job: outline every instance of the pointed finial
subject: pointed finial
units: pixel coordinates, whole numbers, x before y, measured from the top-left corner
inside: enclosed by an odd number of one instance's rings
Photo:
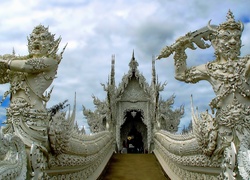
[[[227,19],[227,21],[221,24],[216,28],[215,29],[210,27],[209,28],[210,24],[210,22],[209,20],[208,26],[209,29],[215,31],[215,32],[224,31],[228,29],[235,30],[240,30],[242,32],[244,30],[244,26],[242,22],[241,21],[237,22],[235,21],[234,16],[231,10],[229,8],[229,10],[226,17]]]
[[[115,54],[113,54],[112,57],[112,64],[115,64]]]
[[[139,65],[137,61],[135,59],[134,55],[134,51],[133,49],[132,57],[130,62],[129,65],[133,72],[136,70],[138,65]]]
[[[113,53],[111,63],[111,70],[110,81],[111,85],[115,85],[115,56]]]
[[[12,55],[15,56],[15,50],[13,46]]]
[[[152,63],[155,64],[155,59],[156,59],[154,55],[152,55]]]
[[[132,54],[132,59],[135,60],[134,53],[134,48]]]
[[[227,21],[230,22],[234,22],[235,21],[234,16],[231,10],[229,9],[228,13],[227,14]]]

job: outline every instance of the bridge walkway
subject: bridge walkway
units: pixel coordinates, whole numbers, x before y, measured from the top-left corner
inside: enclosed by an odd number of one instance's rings
[[[157,160],[154,154],[114,154],[111,159],[105,171],[101,177],[100,176],[100,180],[167,180],[170,178],[165,177],[160,165]]]

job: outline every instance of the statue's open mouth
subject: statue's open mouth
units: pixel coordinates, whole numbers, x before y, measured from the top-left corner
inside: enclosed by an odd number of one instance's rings
[[[40,50],[40,48],[39,44],[35,44],[33,48],[35,50]]]

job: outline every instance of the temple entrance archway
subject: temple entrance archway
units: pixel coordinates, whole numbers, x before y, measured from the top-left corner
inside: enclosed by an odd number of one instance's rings
[[[123,144],[121,144],[121,147],[126,147],[128,153],[144,153],[144,152],[148,145],[147,144],[147,128],[145,124],[144,124],[142,120],[144,115],[143,111],[139,109],[129,109],[125,111],[124,112],[124,117],[125,121],[124,122],[121,126],[120,133],[121,140],[119,141]]]

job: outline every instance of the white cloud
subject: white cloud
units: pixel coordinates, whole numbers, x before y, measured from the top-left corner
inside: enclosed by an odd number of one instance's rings
[[[5,116],[6,112],[6,109],[2,107],[0,107],[0,116]]]
[[[0,107],[0,126],[2,126],[2,124],[6,119],[6,109],[2,107]]]

